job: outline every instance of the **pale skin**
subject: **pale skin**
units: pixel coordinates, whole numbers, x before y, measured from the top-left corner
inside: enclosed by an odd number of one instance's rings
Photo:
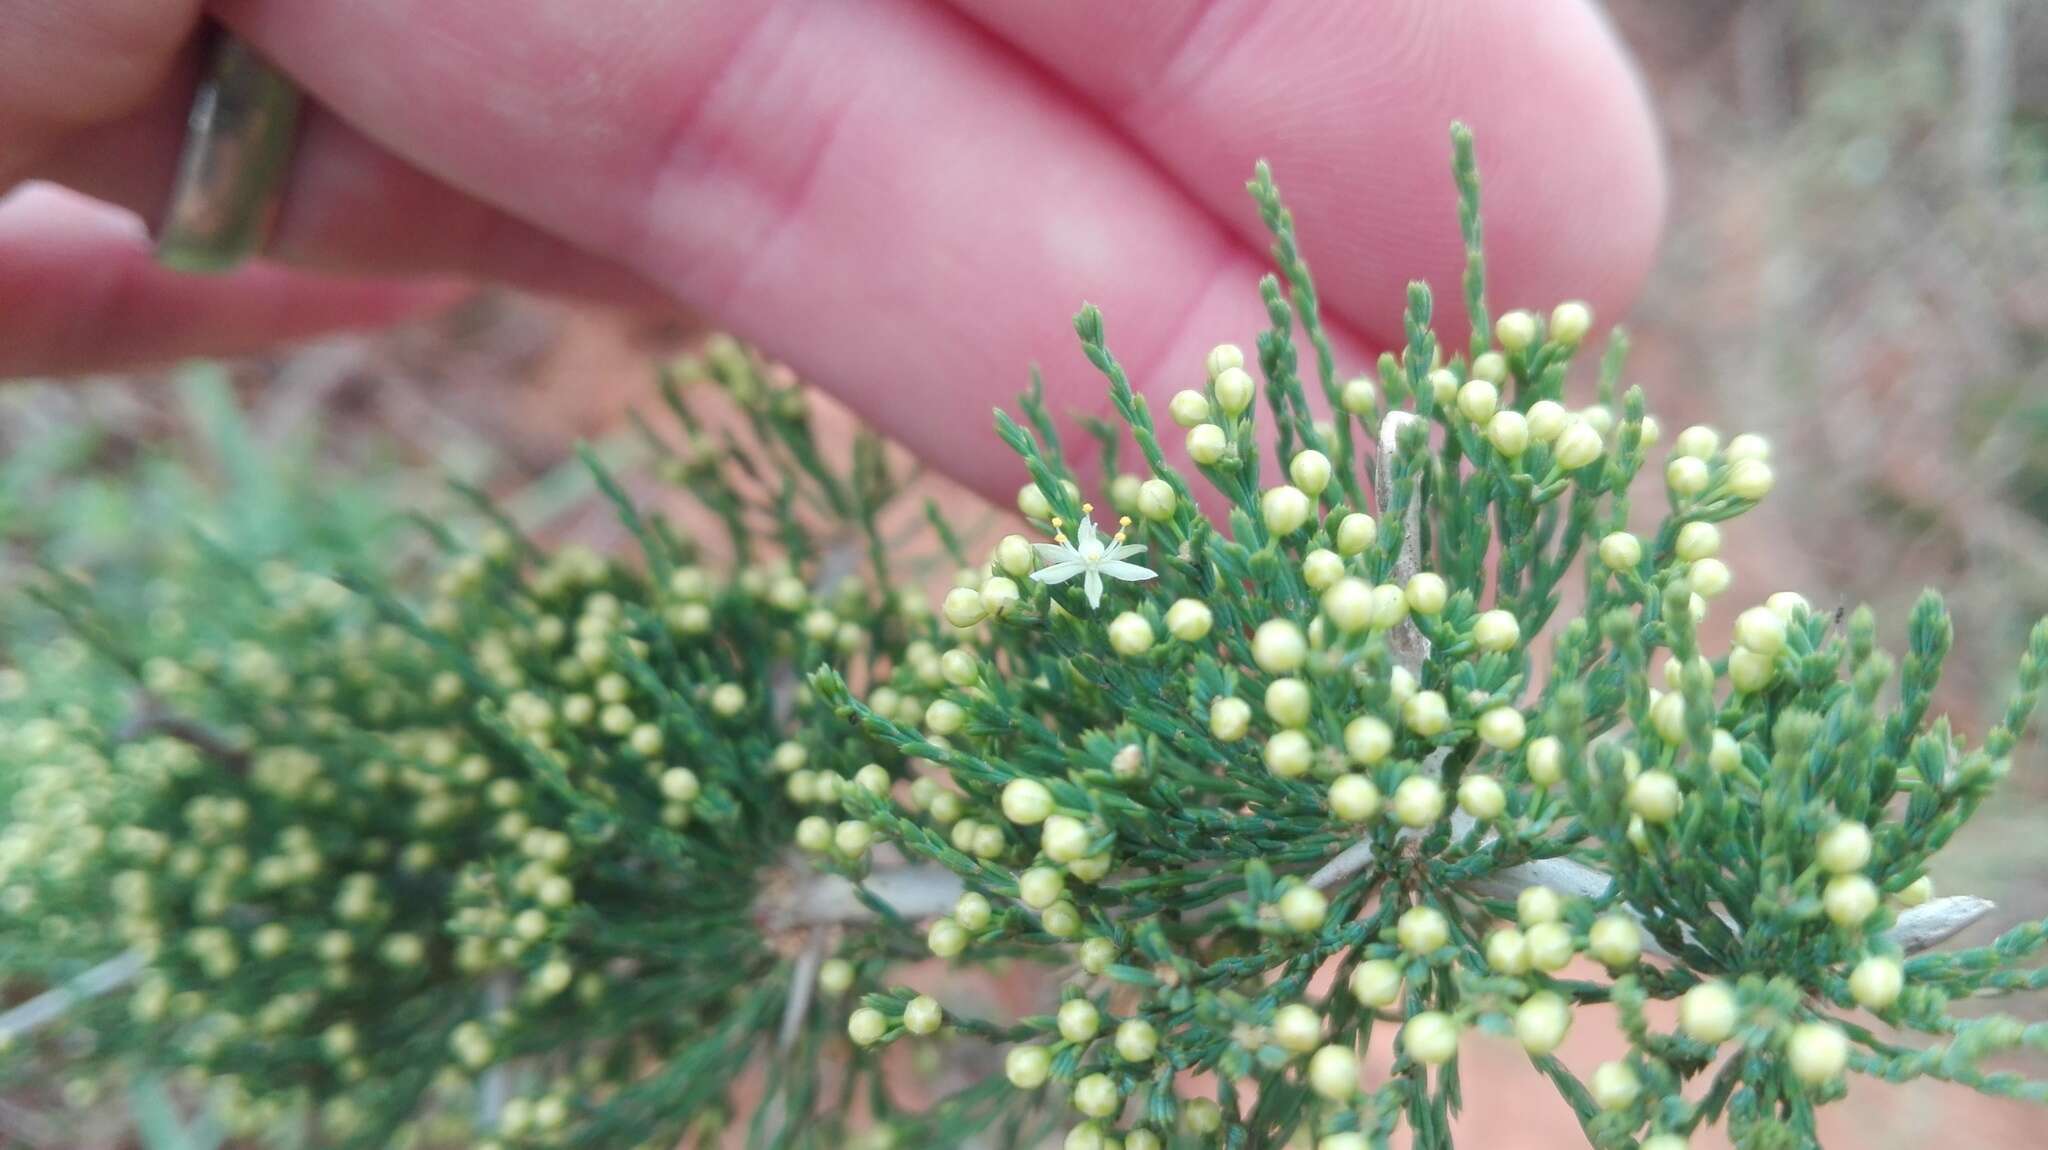
[[[963,0],[774,1],[552,0],[0,0],[0,190],[0,337],[0,376],[70,372],[258,348],[337,328],[376,327],[444,304],[472,282],[500,281],[555,294],[681,309],[764,345],[940,469],[991,495],[1014,494],[1016,469],[982,432],[1039,363],[1054,411],[1101,411],[1102,392],[1066,325],[1083,299],[1103,306],[1112,346],[1154,405],[1199,380],[1204,352],[1219,340],[1250,344],[1265,322],[1255,291],[1267,244],[1243,184],[1258,156],[1271,160],[1316,270],[1341,361],[1355,368],[1399,335],[1403,284],[1420,277],[1438,286],[1440,330],[1458,332],[1461,255],[1448,175],[1448,122],[1463,118],[1478,133],[1495,310],[1583,298],[1605,319],[1621,314],[1650,266],[1665,201],[1661,157],[1641,83],[1593,4],[1579,0],[1383,0],[1305,4]],[[285,69],[313,98],[269,260],[224,278],[193,280],[155,268],[141,227],[163,206],[197,70],[193,33],[206,13],[224,20]]]

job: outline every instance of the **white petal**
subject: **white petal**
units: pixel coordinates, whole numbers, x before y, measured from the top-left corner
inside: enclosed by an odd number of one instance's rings
[[[1100,575],[1096,569],[1087,570],[1084,582],[1084,588],[1090,607],[1095,608],[1099,606],[1102,590],[1102,584]]]
[[[1096,567],[1102,574],[1126,581],[1135,581],[1156,578],[1158,573],[1144,567],[1118,560],[1110,560],[1100,564]]]
[[[1086,569],[1084,564],[1077,561],[1070,561],[1053,564],[1032,572],[1030,577],[1034,580],[1047,585],[1054,585],[1065,582]]]
[[[1076,538],[1078,546],[1084,547],[1097,538],[1097,530],[1089,517],[1084,516],[1080,523]]]
[[[1033,548],[1040,561],[1047,564],[1057,564],[1078,560],[1078,555],[1074,549],[1064,544],[1056,543],[1033,543]]]
[[[1105,552],[1104,558],[1111,560],[1121,559],[1131,555],[1141,553],[1146,550],[1146,545],[1126,543],[1108,548]]]

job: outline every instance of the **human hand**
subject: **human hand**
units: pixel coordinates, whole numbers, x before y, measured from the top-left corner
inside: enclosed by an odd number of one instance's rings
[[[210,7],[311,94],[267,263],[217,279],[175,275],[150,263],[147,237],[125,220],[43,187],[0,199],[0,376],[248,349],[330,328],[381,324],[446,299],[450,279],[488,279],[587,297],[671,301],[768,348],[939,468],[989,493],[1012,488],[1015,466],[988,449],[988,410],[1020,390],[1027,364],[1042,364],[1054,411],[1100,411],[1102,387],[1073,349],[1067,320],[1084,298],[1105,308],[1111,343],[1139,388],[1160,398],[1199,379],[1203,351],[1222,338],[1248,343],[1265,322],[1254,288],[1266,241],[1243,185],[1257,156],[1269,158],[1298,221],[1344,365],[1399,339],[1404,282],[1433,282],[1445,330],[1457,330],[1461,254],[1448,172],[1448,123],[1462,118],[1478,136],[1495,308],[1581,298],[1613,317],[1635,293],[1653,252],[1664,200],[1659,152],[1640,84],[1591,0],[1402,0],[1320,4],[943,0],[734,4],[641,0],[230,0]],[[0,189],[37,177],[149,216],[163,206],[195,81],[200,0],[0,0]]]

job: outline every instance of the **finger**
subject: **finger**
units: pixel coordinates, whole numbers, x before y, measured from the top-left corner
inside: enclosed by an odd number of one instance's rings
[[[1068,320],[1084,299],[1105,307],[1115,348],[1142,388],[1155,394],[1200,381],[1201,351],[1223,338],[1247,342],[1264,323],[1254,288],[1261,261],[1084,109],[957,15],[905,0],[860,5],[613,3],[602,14],[534,1],[482,5],[406,0],[325,0],[289,4],[227,3],[225,16],[353,124],[436,176],[595,251],[628,262],[688,304],[775,351],[942,469],[991,493],[1015,491],[1019,468],[988,448],[989,411],[1019,391],[1028,364],[1043,364],[1054,411],[1103,411],[1103,385],[1077,353]]]
[[[199,0],[80,0],[56,5],[44,0],[0,0],[0,123],[0,192],[12,186],[56,141],[74,131],[126,115],[139,107],[173,70],[199,20]]]
[[[1530,5],[1517,0],[1399,0],[1315,5],[1149,0],[1110,6],[1071,0],[1021,5],[995,0],[948,0],[1069,84],[1247,242],[1261,243],[1262,223],[1237,181],[1260,156],[1271,160],[1328,303],[1382,343],[1400,340],[1397,306],[1407,280],[1426,279],[1436,290],[1441,332],[1460,333],[1466,324],[1459,289],[1464,264],[1455,201],[1448,191],[1449,123],[1461,119],[1473,128],[1483,181],[1492,311],[1584,298],[1611,319],[1635,296],[1653,256],[1666,194],[1658,142],[1642,85],[1597,6],[1585,0]]]
[[[458,286],[323,278],[262,266],[220,277],[194,277],[171,272],[153,262],[148,236],[129,214],[52,186],[30,184],[0,199],[0,377],[102,369],[198,354],[235,353],[338,329],[383,326],[453,301],[462,292]]]
[[[444,184],[379,147],[317,105],[303,108],[297,141],[266,255],[279,263],[324,273],[386,277],[458,275],[589,300],[643,306],[664,301],[664,294],[613,261],[599,259]],[[196,86],[198,60],[188,52],[129,113],[72,131],[46,153],[31,174],[134,211],[153,226],[167,202]]]

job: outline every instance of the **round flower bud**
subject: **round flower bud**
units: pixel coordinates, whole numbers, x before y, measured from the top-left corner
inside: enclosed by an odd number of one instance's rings
[[[1042,1086],[1050,1077],[1051,1056],[1046,1047],[1033,1045],[1020,1045],[1012,1048],[1005,1057],[1005,1075],[1012,1085],[1021,1090],[1034,1090]]]
[[[1144,616],[1135,612],[1127,611],[1120,614],[1109,624],[1107,631],[1111,646],[1119,654],[1128,658],[1141,656],[1150,650],[1154,642],[1154,635],[1151,624]]]
[[[1743,693],[1754,693],[1769,685],[1775,675],[1775,665],[1772,657],[1760,654],[1745,647],[1737,647],[1730,652],[1728,663],[1729,680],[1736,691]]]
[[[1420,572],[1411,577],[1405,589],[1405,599],[1410,610],[1420,615],[1434,616],[1444,611],[1448,598],[1448,586],[1441,576],[1431,572]]]
[[[1563,755],[1562,744],[1555,736],[1539,736],[1529,744],[1525,756],[1525,763],[1531,781],[1540,786],[1549,787],[1562,779]]]
[[[1029,542],[1021,535],[1012,533],[1004,536],[995,549],[993,563],[994,568],[1014,578],[1023,578],[1036,568],[1035,553]]]
[[[1332,463],[1324,453],[1312,449],[1298,452],[1289,463],[1288,474],[1294,486],[1311,497],[1319,495],[1328,485],[1332,476]]]
[[[1241,348],[1232,343],[1223,343],[1215,346],[1207,354],[1205,361],[1207,375],[1212,380],[1228,369],[1242,368],[1245,358]]]
[[[1426,381],[1430,385],[1433,401],[1436,407],[1447,412],[1455,402],[1459,384],[1457,377],[1449,369],[1438,368],[1429,372]]]
[[[1306,638],[1298,626],[1287,619],[1271,619],[1260,624],[1253,634],[1252,651],[1256,665],[1270,674],[1286,674],[1300,669],[1306,661],[1308,650]]]
[[[1554,446],[1555,459],[1558,466],[1567,471],[1577,470],[1593,463],[1604,456],[1605,446],[1600,433],[1584,420],[1578,420],[1570,423],[1559,435]]]
[[[1408,828],[1419,828],[1433,825],[1443,814],[1445,798],[1442,786],[1434,779],[1414,774],[1397,785],[1393,796],[1392,809],[1397,821]]]
[[[1771,466],[1759,460],[1742,460],[1731,465],[1726,475],[1726,483],[1730,493],[1740,499],[1753,502],[1762,500],[1774,488],[1775,478]]]
[[[1620,969],[1634,965],[1640,956],[1642,947],[1641,931],[1634,919],[1620,913],[1610,913],[1595,920],[1588,934],[1588,954],[1611,969]]]
[[[1788,1044],[1788,1062],[1795,1076],[1808,1086],[1823,1086],[1838,1080],[1847,1068],[1849,1049],[1848,1040],[1838,1028],[1824,1023],[1803,1023],[1793,1028]]]
[[[1321,603],[1324,614],[1341,634],[1353,634],[1366,630],[1373,625],[1376,614],[1373,587],[1360,578],[1346,577],[1339,580],[1324,593]]]
[[[1092,937],[1085,940],[1078,949],[1079,962],[1083,970],[1091,974],[1101,975],[1115,962],[1119,950],[1111,940],[1101,937]]]
[[[1509,706],[1499,706],[1488,709],[1479,719],[1477,729],[1480,738],[1488,745],[1501,750],[1514,750],[1522,744],[1526,733],[1526,722],[1518,710]]]
[[[964,629],[972,627],[986,617],[986,612],[982,604],[981,596],[974,589],[957,587],[948,592],[942,604],[942,616],[954,627]]]
[[[1326,897],[1312,887],[1304,886],[1295,886],[1286,891],[1279,900],[1278,908],[1281,919],[1290,929],[1300,933],[1309,933],[1319,931],[1325,922],[1328,906]]]
[[[1318,1049],[1310,1058],[1307,1076],[1310,1087],[1317,1095],[1334,1102],[1346,1102],[1357,1093],[1358,1066],[1356,1055],[1348,1046],[1332,1044]]]
[[[1651,445],[1657,443],[1661,437],[1661,426],[1657,419],[1653,416],[1645,414],[1642,418],[1639,428],[1640,440],[1643,445]]]
[[[1413,732],[1424,737],[1432,737],[1442,733],[1449,728],[1450,720],[1447,703],[1442,695],[1436,691],[1426,690],[1419,692],[1404,702],[1402,709],[1403,722]]]
[[[1151,1060],[1156,1053],[1158,1042],[1157,1030],[1151,1023],[1141,1019],[1130,1019],[1120,1024],[1115,1033],[1114,1046],[1119,1057],[1128,1062],[1139,1063]]]
[[[1074,1086],[1072,1099],[1075,1107],[1079,1112],[1094,1118],[1107,1118],[1118,1113],[1122,1105],[1122,1099],[1115,1082],[1108,1074],[1094,1073],[1081,1078]]]
[[[1064,892],[1065,876],[1058,870],[1051,867],[1039,866],[1025,870],[1019,877],[1019,899],[1028,907],[1035,910],[1044,910],[1057,902]]]
[[[1470,375],[1475,378],[1485,379],[1498,385],[1506,380],[1508,372],[1506,359],[1499,352],[1489,351],[1480,354],[1472,361]]]
[[[1244,737],[1247,732],[1252,715],[1251,706],[1242,699],[1226,696],[1213,700],[1210,710],[1210,728],[1212,735],[1224,742],[1234,742]]]
[[[1264,704],[1268,715],[1282,728],[1300,728],[1306,726],[1311,714],[1313,700],[1310,688],[1301,679],[1291,678],[1275,679],[1265,691]]]
[[[956,902],[952,917],[966,930],[979,931],[987,927],[992,918],[993,908],[988,898],[977,892],[969,891],[963,893]]]
[[[1492,821],[1503,813],[1506,803],[1505,791],[1497,780],[1486,774],[1467,774],[1460,781],[1457,793],[1459,806],[1465,813],[1482,822]]]
[[[1071,1043],[1085,1043],[1093,1039],[1100,1030],[1100,1013],[1091,1001],[1077,998],[1062,1003],[1056,1014],[1056,1027],[1062,1038]]]
[[[1263,750],[1263,759],[1269,771],[1276,777],[1290,779],[1300,778],[1308,774],[1313,765],[1314,757],[1313,745],[1305,734],[1296,730],[1281,730],[1268,739]]]
[[[851,1013],[847,1025],[848,1035],[855,1044],[863,1047],[872,1045],[881,1040],[889,1028],[888,1019],[878,1010],[862,1006]]]
[[[1491,445],[1503,456],[1511,459],[1518,458],[1526,452],[1532,436],[1529,424],[1525,416],[1513,410],[1503,410],[1493,415],[1486,425],[1486,436]]]
[[[1344,729],[1344,740],[1347,753],[1352,761],[1361,765],[1373,765],[1385,759],[1394,746],[1394,732],[1388,724],[1375,716],[1362,716],[1349,722]]]
[[[940,958],[954,958],[965,950],[969,940],[966,930],[953,918],[940,918],[933,922],[927,931],[927,945],[932,954]]]
[[[1819,837],[1816,854],[1817,860],[1824,870],[1834,875],[1851,874],[1863,870],[1871,860],[1873,844],[1871,834],[1861,822],[1843,821],[1827,829]]]
[[[1718,553],[1721,545],[1720,529],[1711,523],[1695,521],[1685,524],[1678,533],[1674,550],[1680,560],[1691,562],[1710,557]]]
[[[809,853],[822,853],[831,847],[833,831],[831,823],[823,817],[814,815],[800,820],[795,829],[794,839],[799,849]]]
[[[1402,588],[1393,584],[1382,584],[1372,588],[1372,628],[1383,630],[1397,626],[1408,618],[1409,612],[1406,596]]]
[[[1343,384],[1339,399],[1340,405],[1345,412],[1355,415],[1365,415],[1375,411],[1377,404],[1377,394],[1373,379],[1359,375]]]
[[[1223,1121],[1220,1105],[1211,1099],[1197,1097],[1186,1101],[1181,1107],[1182,1125],[1189,1133],[1202,1137],[1214,1134],[1221,1130]]]
[[[1521,931],[1513,927],[1503,927],[1490,933],[1485,940],[1485,955],[1489,968],[1500,974],[1515,976],[1527,973],[1530,965],[1526,938]]]
[[[1138,514],[1149,521],[1160,522],[1170,520],[1177,511],[1178,498],[1172,486],[1164,480],[1149,479],[1140,484],[1135,503]]]
[[[1177,392],[1168,403],[1169,418],[1181,428],[1191,428],[1211,420],[1211,411],[1207,397],[1200,391],[1190,389]]]
[[[1504,314],[1495,322],[1495,337],[1503,349],[1510,353],[1520,352],[1535,341],[1537,334],[1537,321],[1528,311],[1514,310]]]
[[[1321,591],[1326,590],[1344,577],[1344,561],[1335,551],[1319,548],[1311,551],[1304,557],[1302,571],[1304,580],[1311,590]]]
[[[1703,597],[1710,599],[1716,597],[1726,590],[1732,581],[1732,574],[1726,564],[1717,558],[1710,557],[1691,563],[1687,574],[1688,580],[1694,592]]]
[[[1111,1143],[1098,1124],[1090,1121],[1071,1129],[1061,1143],[1062,1150],[1110,1150]]]
[[[1681,497],[1695,496],[1706,490],[1710,482],[1710,472],[1707,464],[1702,459],[1682,455],[1673,457],[1667,464],[1666,473],[1667,488]]]
[[[1747,461],[1767,461],[1770,455],[1770,445],[1767,439],[1754,433],[1743,433],[1735,436],[1728,442],[1725,455],[1732,464]]]
[[[1310,1053],[1322,1045],[1323,1019],[1319,1013],[1305,1004],[1296,1003],[1283,1006],[1276,1011],[1269,1031],[1275,1044],[1293,1053]]]
[[[967,711],[955,702],[944,698],[935,700],[927,706],[924,717],[924,724],[928,731],[943,735],[956,734],[964,725],[967,718]]]
[[[1129,513],[1135,510],[1143,480],[1140,476],[1129,474],[1118,474],[1111,478],[1109,485],[1109,494],[1111,505],[1121,512]]]
[[[1865,876],[1858,874],[1838,875],[1829,880],[1823,889],[1823,909],[1829,919],[1838,925],[1847,928],[1857,928],[1878,909],[1879,894],[1874,884]]]
[[[1711,459],[1719,448],[1720,442],[1719,433],[1711,427],[1704,425],[1692,425],[1680,432],[1673,445],[1674,453],[1679,456],[1698,459],[1703,461]]]
[[[1715,771],[1726,773],[1741,764],[1741,752],[1739,744],[1729,732],[1717,728],[1712,735],[1711,748],[1708,755],[1708,763]]]
[[[1645,1138],[1639,1145],[1638,1150],[1689,1150],[1690,1144],[1685,1136],[1671,1132],[1664,1132]]]
[[[1924,904],[1933,897],[1934,885],[1930,876],[1922,875],[1900,890],[1896,897],[1899,904],[1908,908]]]
[[[1055,814],[1046,819],[1041,831],[1041,848],[1047,857],[1057,863],[1069,863],[1088,854],[1094,838],[1093,832],[1080,819],[1066,815]]]
[[[1538,971],[1553,973],[1562,969],[1571,962],[1577,951],[1569,928],[1559,922],[1543,922],[1528,927],[1525,932],[1531,966]]]
[[[1586,304],[1576,301],[1568,301],[1555,306],[1551,317],[1548,334],[1551,340],[1567,347],[1576,347],[1589,332],[1592,320],[1592,313]]]
[[[1872,1010],[1886,1010],[1896,1003],[1903,990],[1903,967],[1897,959],[1873,954],[1862,959],[1852,971],[1849,981],[1849,986],[1852,996],[1859,1005]]]
[[[1041,782],[1028,778],[1016,778],[1007,783],[1001,794],[1001,808],[1005,817],[1011,822],[1021,826],[1042,824],[1054,811],[1055,801],[1049,789]]]
[[[1376,1009],[1392,1006],[1399,998],[1402,979],[1400,967],[1390,960],[1374,959],[1360,963],[1352,972],[1348,981],[1349,988],[1355,999],[1364,1006]]]
[[[1190,458],[1198,464],[1213,465],[1222,459],[1228,447],[1228,437],[1222,427],[1212,423],[1203,423],[1189,430],[1186,437],[1186,449]]]
[[[1771,594],[1765,601],[1765,606],[1789,622],[1795,621],[1799,614],[1811,611],[1810,605],[1804,597],[1795,592],[1783,591]]]
[[[1234,417],[1240,415],[1251,406],[1255,392],[1255,383],[1251,376],[1240,367],[1226,367],[1214,376],[1213,385],[1217,401],[1226,415]]]
[[[863,820],[843,820],[834,828],[833,843],[835,850],[841,855],[850,859],[858,858],[864,855],[872,843],[874,836],[874,828]]]
[[[1634,1103],[1640,1093],[1641,1085],[1636,1072],[1624,1062],[1610,1061],[1597,1066],[1590,1082],[1590,1091],[1599,1109],[1611,1111],[1625,1109]]]
[[[1447,1015],[1438,1011],[1425,1011],[1415,1015],[1408,1020],[1401,1033],[1402,1051],[1417,1062],[1430,1066],[1440,1066],[1450,1061],[1457,1053],[1459,1033],[1456,1023]]]
[[[1196,599],[1186,598],[1175,601],[1166,613],[1165,624],[1170,635],[1184,642],[1195,642],[1207,637],[1213,625],[1213,613],[1206,604]]]
[[[1572,422],[1571,414],[1561,405],[1551,400],[1539,400],[1530,406],[1526,414],[1530,436],[1536,443],[1549,444],[1555,442]]]
[[[1734,991],[1723,982],[1709,981],[1693,987],[1682,996],[1679,1007],[1679,1027],[1687,1035],[1695,1040],[1710,1046],[1718,1045],[1732,1036],[1740,1019],[1738,1003]]]
[[[1379,812],[1382,801],[1381,793],[1371,779],[1361,774],[1347,773],[1332,781],[1329,793],[1329,803],[1332,813],[1347,822],[1360,823],[1372,820]]]
[[[993,577],[983,582],[979,592],[981,605],[987,615],[999,617],[1007,613],[1019,600],[1021,596],[1017,583],[1005,577]]]
[[[1034,483],[1026,483],[1019,491],[1017,498],[1017,507],[1028,518],[1039,520],[1049,520],[1054,514],[1053,508],[1044,492]]]
[[[676,802],[689,802],[697,798],[702,790],[697,775],[687,767],[672,767],[664,771],[660,778],[659,787],[664,798]]]
[[[1473,642],[1483,651],[1504,652],[1512,650],[1520,640],[1521,635],[1519,623],[1513,614],[1503,609],[1485,611],[1474,620],[1472,631]]]
[[[1456,392],[1456,405],[1460,413],[1475,425],[1483,426],[1492,418],[1498,408],[1499,392],[1494,383],[1481,379],[1472,379],[1463,384]]]
[[[1441,911],[1429,906],[1415,906],[1403,912],[1397,920],[1396,929],[1397,940],[1405,951],[1419,957],[1425,957],[1443,948],[1449,941],[1448,921]]]
[[[1373,545],[1377,537],[1376,523],[1371,516],[1363,513],[1354,512],[1346,515],[1339,522],[1335,538],[1337,552],[1343,556],[1354,556],[1362,553]]]
[[[1513,1024],[1515,1036],[1528,1054],[1539,1056],[1550,1054],[1558,1048],[1569,1031],[1572,1019],[1571,1007],[1562,996],[1550,991],[1537,991],[1529,996],[1514,1013]]]
[[[1262,517],[1267,529],[1276,536],[1284,537],[1298,530],[1309,521],[1313,508],[1313,503],[1308,494],[1293,485],[1280,485],[1263,491],[1261,498]]]
[[[1627,803],[1631,811],[1647,823],[1658,825],[1667,824],[1676,817],[1683,803],[1683,797],[1677,779],[1669,773],[1660,769],[1644,770],[1628,787]],[[1667,698],[1679,698],[1675,694]]]
[[[1785,648],[1788,628],[1784,617],[1766,607],[1753,607],[1742,612],[1735,621],[1734,632],[1736,641],[1749,650],[1764,656],[1773,656]]]

